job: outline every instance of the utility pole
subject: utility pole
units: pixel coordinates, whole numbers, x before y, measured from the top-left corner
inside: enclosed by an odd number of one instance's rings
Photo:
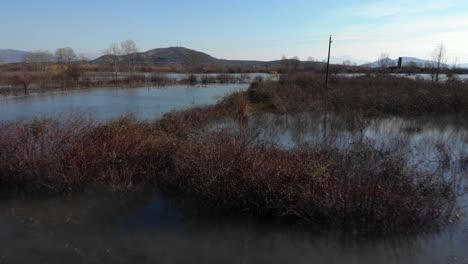
[[[327,64],[326,77],[326,85],[328,85],[329,74],[330,60],[331,48],[332,40],[332,36],[330,35],[329,41],[328,58]]]

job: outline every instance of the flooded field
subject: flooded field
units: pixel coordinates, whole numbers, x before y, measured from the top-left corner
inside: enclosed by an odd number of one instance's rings
[[[88,90],[81,90],[62,92],[56,92],[20,97],[6,97],[0,98],[0,121],[11,121],[19,118],[26,119],[43,116],[50,116],[67,115],[74,112],[89,115],[99,120],[110,120],[130,113],[141,119],[156,119],[161,117],[164,113],[176,110],[186,109],[195,106],[210,104],[214,104],[221,98],[233,92],[246,90],[249,85],[239,84],[231,85],[209,85],[205,87],[193,87],[181,86],[159,87],[125,88],[99,88]]]
[[[349,148],[362,141],[368,142],[377,148],[381,148],[388,151],[402,153],[406,158],[409,166],[431,172],[466,173],[468,169],[468,122],[464,116],[442,116],[398,117],[385,117],[369,119],[352,116],[345,117],[332,114],[304,113],[305,114],[283,115],[266,113],[252,116],[249,120],[248,131],[250,139],[291,148],[299,147],[305,144],[325,144],[342,149]],[[227,119],[216,122],[210,126],[210,129],[225,129],[236,134],[239,129],[237,121]]]
[[[400,73],[392,73],[391,76],[400,77],[406,78],[414,80],[423,80],[430,81],[433,79],[432,78],[431,74],[425,73],[410,74]],[[338,74],[338,76],[343,77],[359,77],[366,76],[366,74],[364,73],[346,73],[342,74]],[[453,77],[452,78],[462,81],[464,81],[468,80],[468,74],[455,74],[451,76]],[[444,82],[448,80],[450,78],[445,74],[441,74],[440,79],[440,81]]]
[[[65,259],[70,263],[188,263],[427,263],[468,263],[466,248],[468,241],[467,198],[461,194],[459,203],[462,214],[459,221],[441,230],[418,235],[394,236],[375,238],[326,230],[317,230],[271,222],[266,223],[247,217],[226,217],[199,210],[187,201],[157,193],[134,192],[122,193],[99,190],[90,191],[64,196],[1,198],[0,203],[0,258],[0,263],[24,263],[33,259],[41,263],[60,263]],[[266,113],[249,116],[247,128],[249,140],[271,144],[291,149],[308,144],[323,144],[341,149],[350,149],[355,144],[365,141],[390,153],[402,153],[409,167],[448,177],[457,177],[462,181],[466,179],[468,168],[468,124],[465,116],[438,116],[362,118],[358,116],[341,116],[315,113],[287,115]],[[0,122],[46,116],[83,112],[105,121],[130,113],[141,119],[158,119],[166,112],[214,103],[221,97],[233,92],[245,90],[245,85],[217,85],[201,88],[192,87],[105,89],[36,95],[22,98],[3,98],[0,102]],[[226,130],[236,135],[240,132],[237,120],[225,119],[211,124],[207,130]],[[466,192],[461,185],[460,194]]]

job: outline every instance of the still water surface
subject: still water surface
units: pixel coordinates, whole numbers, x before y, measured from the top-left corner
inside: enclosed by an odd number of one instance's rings
[[[132,88],[99,88],[87,90],[81,90],[34,95],[22,97],[0,97],[0,121],[11,121],[19,118],[28,119],[33,119],[33,117],[66,115],[72,112],[84,113],[92,116],[99,120],[105,121],[116,118],[128,113],[132,113],[136,116],[143,119],[156,119],[161,117],[165,113],[175,110],[186,109],[195,106],[211,104],[215,103],[221,98],[233,92],[244,90],[248,88],[248,84],[236,84],[232,85],[209,85],[205,87],[200,87],[174,86],[163,88],[154,87]]]
[[[174,204],[157,195],[127,194],[115,194],[103,192],[89,192],[64,198],[18,199],[0,202],[0,263],[262,263],[342,263],[351,264],[374,263],[468,263],[468,253],[465,248],[468,243],[468,232],[466,223],[461,223],[438,232],[409,237],[376,239],[364,239],[342,236],[328,232],[313,232],[298,228],[288,228],[272,224],[263,224],[250,220],[237,220],[213,217],[204,217],[189,209]]]

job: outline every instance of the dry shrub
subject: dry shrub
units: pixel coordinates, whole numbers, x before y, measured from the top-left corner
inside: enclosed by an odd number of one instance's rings
[[[179,136],[180,137],[186,137],[196,129],[203,127],[209,123],[225,117],[232,116],[236,117],[239,112],[239,108],[245,108],[247,103],[247,99],[243,93],[235,93],[220,101],[218,104],[212,106],[202,107],[196,107],[189,110],[181,111],[175,111],[166,113],[158,123],[162,130],[170,134]]]
[[[74,190],[80,190],[88,185],[106,185],[118,189],[127,189],[138,183],[152,181],[154,174],[164,172],[157,167],[168,159],[162,157],[171,147],[171,141],[151,125],[142,123],[130,117],[126,117],[115,121],[107,125],[98,125],[91,120],[77,117],[71,117],[64,121],[49,119],[40,119],[29,122],[19,121],[0,125],[0,183],[3,189],[10,190],[60,192]]]
[[[455,197],[450,184],[440,177],[413,172],[405,168],[403,161],[398,157],[371,148],[366,145],[359,145],[345,153],[322,146],[308,146],[293,150],[284,150],[273,146],[248,144],[240,138],[235,138],[222,132],[218,132],[197,138],[178,148],[173,156],[175,171],[164,178],[162,185],[188,197],[196,198],[200,204],[226,212],[253,215],[266,219],[284,219],[305,223],[321,224],[329,226],[345,227],[349,230],[357,230],[368,233],[405,232],[422,228],[433,228],[443,224],[450,220]]]
[[[341,112],[352,111],[357,111],[369,114],[396,114],[400,115],[430,113],[468,113],[468,84],[458,81],[453,81],[442,83],[434,83],[422,80],[412,80],[405,78],[389,76],[380,76],[374,77],[370,76],[347,78],[332,78],[327,88],[323,83],[323,76],[307,75],[303,73],[285,76],[278,82],[267,82],[252,84],[248,92],[251,102],[266,104],[280,112],[329,111],[337,111]]]

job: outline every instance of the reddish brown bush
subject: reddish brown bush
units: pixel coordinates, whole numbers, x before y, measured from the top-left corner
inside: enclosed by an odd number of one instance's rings
[[[61,192],[69,190],[78,190],[90,185],[108,186],[113,188],[122,189],[129,189],[136,183],[150,181],[154,179],[155,174],[164,171],[159,169],[160,162],[168,162],[162,155],[167,152],[163,148],[171,146],[171,141],[156,129],[148,124],[141,123],[129,117],[120,119],[108,125],[98,125],[91,120],[75,117],[71,117],[64,123],[58,120],[46,119],[39,119],[29,123],[21,121],[0,125],[0,184],[3,189],[25,191],[44,191]]]
[[[409,171],[398,157],[361,145],[346,153],[320,146],[306,146],[302,148],[288,151],[265,145],[252,145],[222,133],[215,133],[194,140],[175,151],[174,158],[175,172],[165,177],[165,186],[171,186],[179,193],[185,193],[188,197],[197,198],[202,205],[224,211],[258,216],[267,219],[286,219],[300,222],[345,227],[371,233],[406,231],[422,228],[433,228],[449,221],[452,214],[451,208],[455,200],[451,185],[439,177],[421,174]]]

